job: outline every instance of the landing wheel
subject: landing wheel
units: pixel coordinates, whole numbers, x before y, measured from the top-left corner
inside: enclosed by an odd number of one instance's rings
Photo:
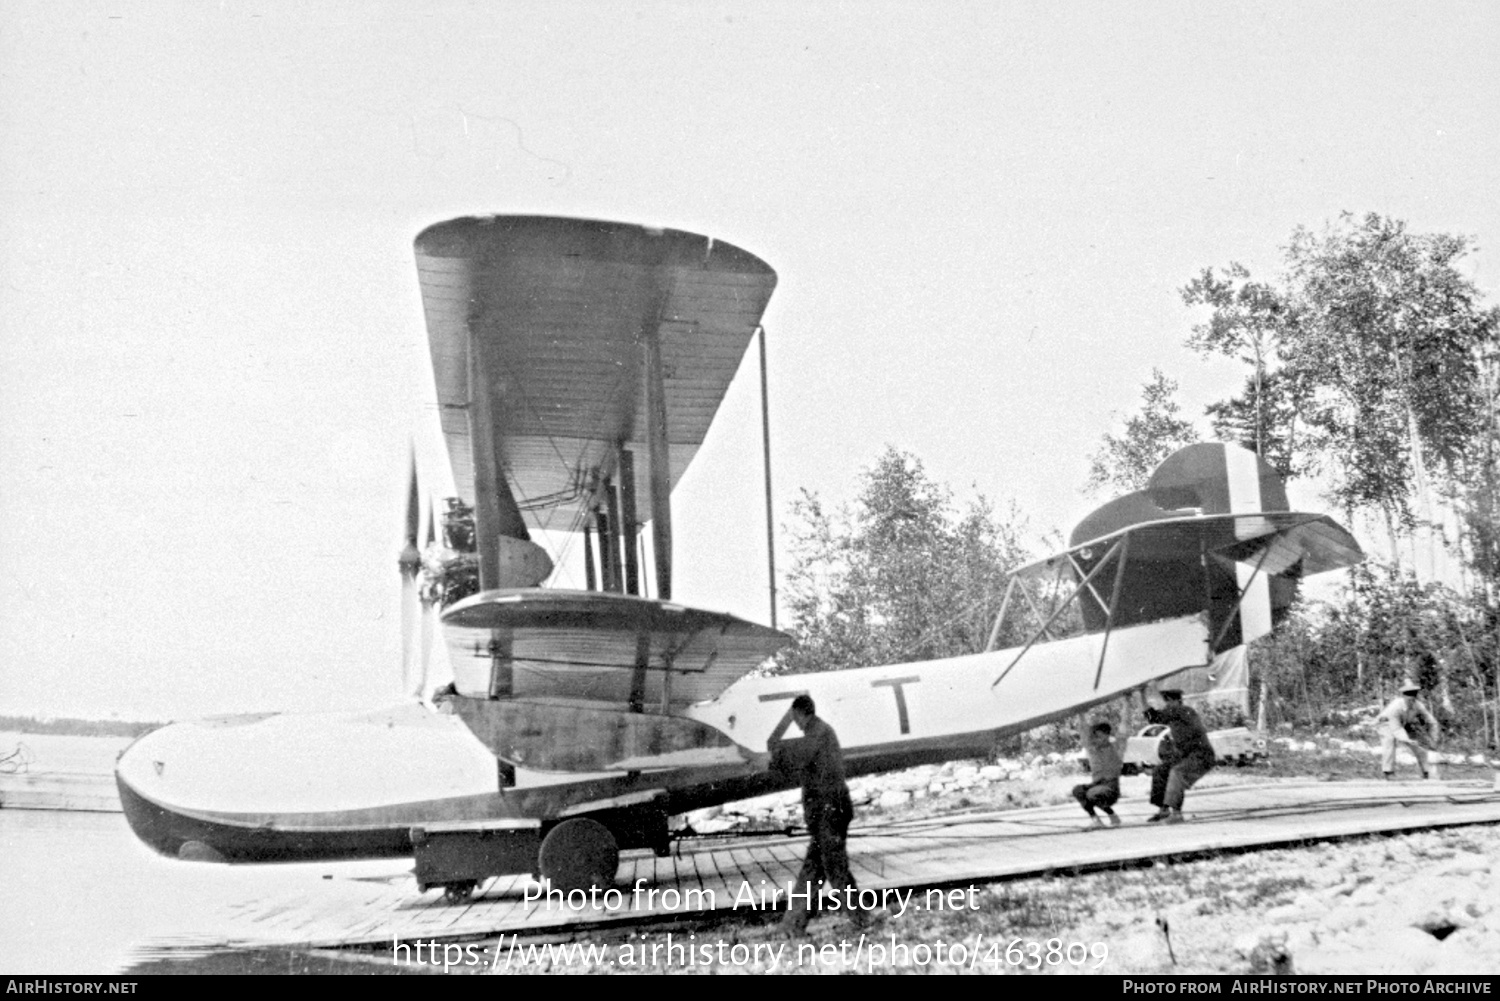
[[[442,901],[448,905],[456,905],[468,902],[473,895],[478,885],[476,881],[461,881],[444,884]]]
[[[605,825],[587,818],[572,818],[556,824],[543,840],[539,854],[539,867],[541,875],[550,881],[553,887],[563,892],[595,886],[606,887],[613,885],[619,861],[619,849],[614,835]]]

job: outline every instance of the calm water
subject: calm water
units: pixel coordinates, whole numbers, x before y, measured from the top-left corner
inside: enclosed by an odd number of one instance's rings
[[[190,942],[222,926],[224,911],[238,901],[256,900],[279,891],[292,892],[311,881],[397,874],[409,870],[410,861],[236,867],[180,862],[159,857],[135,840],[121,814],[0,809],[0,974],[73,974],[165,971],[159,957],[170,954],[181,972],[221,972],[242,968],[249,972],[383,972],[350,956],[297,954],[283,950],[228,954],[218,950],[200,950],[195,956],[160,951],[164,945]]]

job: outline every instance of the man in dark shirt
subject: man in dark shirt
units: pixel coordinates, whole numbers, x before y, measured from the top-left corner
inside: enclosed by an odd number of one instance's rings
[[[1147,714],[1151,721],[1168,725],[1170,733],[1162,742],[1159,754],[1160,762],[1153,772],[1151,802],[1158,807],[1158,812],[1149,818],[1149,822],[1179,823],[1183,821],[1182,809],[1185,792],[1215,766],[1216,755],[1206,729],[1197,713],[1182,702],[1182,691],[1175,689],[1165,689],[1160,692],[1165,705]]]
[[[1125,741],[1113,738],[1111,723],[1101,721],[1093,724],[1085,734],[1083,746],[1090,766],[1090,781],[1073,787],[1072,794],[1091,818],[1089,830],[1104,827],[1104,822],[1095,811],[1100,809],[1108,816],[1110,826],[1119,826],[1121,820],[1112,808],[1120,797],[1120,777],[1123,767],[1122,753]]]
[[[847,832],[853,816],[853,808],[845,778],[841,747],[832,726],[818,717],[812,697],[802,693],[793,700],[791,710],[768,739],[772,771],[801,784],[805,825],[811,838],[783,926],[788,933],[804,934],[810,915],[809,900],[823,888],[836,891],[857,889],[849,869],[846,845]],[[796,740],[782,739],[791,722],[796,722],[804,737]],[[863,923],[868,915],[857,909],[850,912],[857,923]]]

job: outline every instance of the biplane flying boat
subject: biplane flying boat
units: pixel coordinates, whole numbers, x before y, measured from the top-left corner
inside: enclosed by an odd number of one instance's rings
[[[462,900],[488,875],[532,872],[565,889],[612,882],[621,849],[668,850],[670,816],[786,787],[768,767],[767,740],[797,694],[807,691],[839,732],[851,776],[986,753],[999,739],[1082,711],[1268,633],[1292,603],[1300,579],[1361,560],[1358,543],[1327,516],[1289,511],[1281,479],[1252,453],[1217,443],[1190,446],[1164,461],[1145,489],[1104,505],[1077,526],[1065,551],[1017,571],[1004,595],[987,650],[948,659],[791,676],[756,676],[754,670],[791,640],[779,630],[672,600],[671,492],[700,444],[757,328],[777,278],[769,266],[742,249],[699,235],[613,223],[538,217],[487,217],[442,222],[417,236],[416,256],[443,429],[458,494],[473,507],[480,590],[441,612],[454,689],[438,707],[415,701],[379,712],[250,715],[173,724],[142,737],[119,758],[116,784],[133,831],[160,853],[236,863],[412,855],[419,885]],[[586,589],[542,588],[554,566],[533,532],[574,531],[584,538]],[[417,528],[409,521],[407,565]]]

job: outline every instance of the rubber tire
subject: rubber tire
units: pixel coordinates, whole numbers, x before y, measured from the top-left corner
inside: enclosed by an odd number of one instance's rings
[[[473,897],[478,885],[476,881],[461,881],[444,884],[442,898],[443,904],[451,906],[465,904]]]
[[[550,881],[553,888],[565,893],[577,889],[586,890],[594,886],[605,888],[613,885],[619,862],[619,850],[615,836],[605,825],[589,818],[571,818],[555,825],[543,840],[539,854],[539,869],[541,876]]]

